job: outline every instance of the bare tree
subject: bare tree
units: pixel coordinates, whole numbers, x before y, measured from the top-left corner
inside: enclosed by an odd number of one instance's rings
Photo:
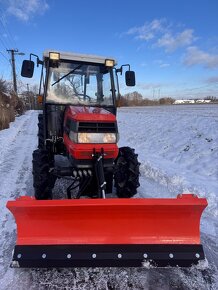
[[[0,93],[8,93],[10,89],[9,87],[9,83],[1,78],[0,81]]]

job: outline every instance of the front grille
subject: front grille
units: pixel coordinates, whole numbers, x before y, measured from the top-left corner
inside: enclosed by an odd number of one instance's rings
[[[79,132],[86,132],[103,133],[116,133],[117,131],[117,127],[116,123],[106,122],[102,123],[94,122],[79,122],[78,131]]]

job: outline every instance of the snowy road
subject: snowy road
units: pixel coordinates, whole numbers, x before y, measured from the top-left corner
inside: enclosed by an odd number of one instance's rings
[[[37,140],[36,134],[37,130],[37,112],[29,112],[25,115],[18,118],[17,117],[15,122],[11,124],[10,129],[5,130],[0,132],[0,184],[1,202],[0,206],[1,214],[0,225],[1,229],[0,242],[1,246],[0,251],[0,289],[16,289],[15,285],[22,285],[22,281],[20,281],[22,273],[13,270],[8,268],[10,263],[11,255],[16,237],[14,221],[10,213],[6,208],[6,204],[7,200],[15,198],[20,195],[31,194],[32,186],[32,159],[31,152],[35,149]]]
[[[217,219],[218,211],[217,207],[218,197],[218,170],[217,166],[218,154],[218,106],[192,106],[148,107],[142,108],[121,108],[118,113],[119,128],[121,138],[119,144],[121,146],[128,145],[136,148],[141,164],[141,176],[138,197],[174,197],[179,193],[189,191],[208,198],[209,205],[202,218],[202,241],[210,266],[203,265],[186,269],[173,268],[161,269],[129,268],[87,268],[40,270],[10,269],[9,265],[12,251],[16,237],[16,228],[12,217],[5,205],[8,199],[13,199],[20,195],[33,193],[31,171],[32,151],[36,148],[37,138],[37,112],[30,112],[16,119],[9,129],[0,132],[0,185],[1,199],[0,208],[1,212],[0,219],[0,289],[134,289],[218,289],[217,271],[218,249],[217,241],[218,225]],[[58,184],[54,190],[58,192],[62,185]]]

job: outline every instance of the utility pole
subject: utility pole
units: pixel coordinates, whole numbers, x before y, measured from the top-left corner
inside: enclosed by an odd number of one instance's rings
[[[9,54],[10,52],[11,54],[11,62],[12,68],[13,82],[13,86],[15,94],[17,95],[17,88],[16,73],[15,58],[15,54],[18,55],[24,55],[24,53],[20,52],[19,53],[17,49],[11,49],[7,50]]]

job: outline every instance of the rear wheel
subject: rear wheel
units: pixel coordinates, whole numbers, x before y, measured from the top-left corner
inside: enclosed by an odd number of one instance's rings
[[[50,168],[53,166],[54,160],[49,160],[49,155],[47,150],[39,149],[38,149],[33,152],[33,184],[35,192],[35,198],[38,199],[44,200],[45,199],[52,199],[52,190],[54,186],[56,179],[50,172]]]
[[[122,147],[120,148],[119,149],[119,153],[117,158],[115,161],[114,182],[114,183],[116,190],[117,196],[121,198],[129,198],[133,196],[137,193],[137,188],[140,186],[139,181],[139,174],[140,176],[139,168],[140,164],[138,161],[138,156],[139,155],[135,154],[134,149],[133,149],[129,147]]]

